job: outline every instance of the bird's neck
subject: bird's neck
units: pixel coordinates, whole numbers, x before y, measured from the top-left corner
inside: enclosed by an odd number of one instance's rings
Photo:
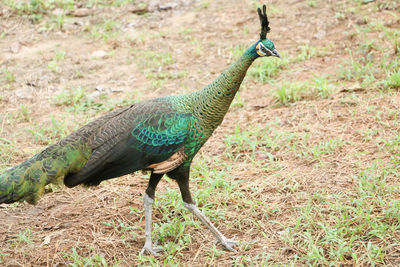
[[[205,121],[211,128],[215,128],[222,122],[223,118],[227,112],[231,103],[241,84],[245,76],[248,69],[252,63],[258,56],[255,49],[257,42],[246,50],[246,52],[235,62],[227,69],[223,72],[210,84],[198,92],[194,93],[195,99],[195,104],[193,112],[201,119]]]

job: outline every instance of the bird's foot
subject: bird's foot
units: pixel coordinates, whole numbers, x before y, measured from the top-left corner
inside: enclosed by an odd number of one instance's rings
[[[149,254],[154,256],[158,256],[158,253],[163,251],[163,249],[162,247],[154,246],[150,243],[150,244],[145,243],[145,244],[140,253],[140,255]]]
[[[238,252],[232,247],[234,247],[239,245],[240,244],[233,239],[229,239],[224,237],[223,238],[222,240],[217,240],[216,243],[220,243],[221,244],[228,250],[232,252]]]

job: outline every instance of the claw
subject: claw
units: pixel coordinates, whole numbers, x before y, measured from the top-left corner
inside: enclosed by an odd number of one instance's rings
[[[153,247],[150,243],[150,245],[145,244],[140,253],[140,255],[144,255],[148,253],[149,254],[154,256],[158,256],[158,253],[163,251],[163,248],[161,247]]]
[[[220,243],[221,244],[228,250],[232,252],[238,252],[232,247],[237,246],[240,244],[238,242],[234,241],[234,237],[233,239],[229,239],[225,238],[222,240],[217,240],[216,243]]]

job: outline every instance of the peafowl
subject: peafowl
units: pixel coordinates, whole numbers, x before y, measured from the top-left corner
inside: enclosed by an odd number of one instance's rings
[[[221,123],[252,62],[257,58],[271,56],[280,57],[272,41],[265,37],[270,29],[265,4],[262,10],[258,8],[261,27],[260,39],[246,50],[242,56],[205,88],[189,94],[157,98],[142,102],[110,112],[88,124],[19,165],[8,169],[0,174],[0,203],[11,203],[17,201],[26,201],[34,205],[42,194],[46,185],[62,178],[66,187],[73,187],[80,184],[94,186],[105,180],[142,170],[151,171],[149,182],[144,195],[145,219],[145,243],[141,253],[157,254],[162,249],[152,246],[152,209],[157,185],[164,174],[177,181],[185,207],[207,226],[219,241],[227,250],[234,251],[235,241],[225,237],[196,206],[189,190],[189,175],[191,162],[198,151]]]

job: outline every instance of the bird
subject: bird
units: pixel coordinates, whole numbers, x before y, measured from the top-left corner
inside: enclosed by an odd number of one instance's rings
[[[159,97],[114,110],[89,123],[21,164],[7,169],[0,174],[0,203],[12,203],[18,201],[25,201],[31,204],[36,204],[42,195],[47,184],[62,181],[68,187],[74,187],[78,185],[93,186],[99,185],[102,181],[143,170],[150,172],[149,182],[144,194],[145,226],[145,243],[140,253],[156,255],[163,249],[152,244],[152,212],[156,187],[164,174],[177,182],[185,207],[206,225],[219,242],[229,251],[236,251],[237,242],[224,236],[199,209],[192,198],[189,187],[190,166],[195,155],[210,137],[215,129],[221,124],[250,66],[259,57],[281,57],[272,41],[266,37],[270,30],[265,4],[262,8],[257,10],[261,25],[260,38],[254,43],[234,62],[213,81],[202,89],[187,94]]]

